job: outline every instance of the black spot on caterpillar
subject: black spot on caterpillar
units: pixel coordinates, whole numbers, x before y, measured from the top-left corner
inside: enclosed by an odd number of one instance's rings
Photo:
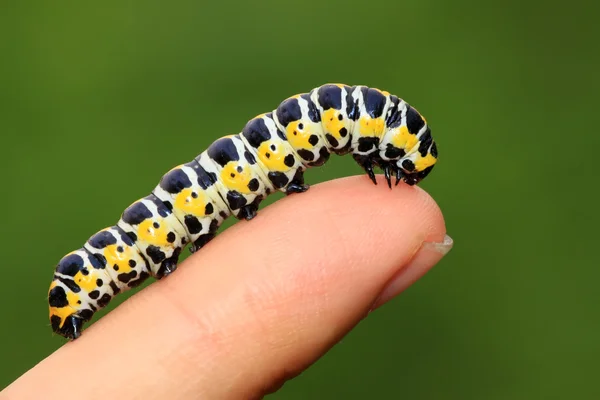
[[[308,191],[303,175],[308,168],[322,165],[334,154],[351,154],[376,185],[374,167],[383,169],[388,186],[392,188],[392,177],[413,186],[427,176],[437,161],[438,150],[426,121],[417,110],[401,99],[384,91],[368,87],[327,84],[283,101],[275,110],[251,119],[239,134],[218,139],[192,161],[174,168],[163,176],[151,194],[135,202],[124,211],[118,223],[95,234],[79,249],[65,256],[57,265],[48,295],[52,330],[66,338],[75,339],[80,336],[83,324],[98,310],[106,306],[115,295],[138,285],[149,276],[160,279],[176,270],[180,253],[187,244],[192,243],[191,250],[198,251],[213,238],[222,222],[230,216],[249,220],[255,217],[261,201],[276,190],[289,194]]]

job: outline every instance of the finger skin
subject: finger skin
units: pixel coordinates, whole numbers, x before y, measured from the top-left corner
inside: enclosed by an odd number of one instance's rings
[[[82,396],[86,398],[144,398],[148,399],[237,398],[257,398],[274,385],[300,372],[312,363],[365,316],[388,281],[407,265],[425,241],[442,241],[445,233],[444,221],[437,205],[421,188],[401,185],[392,190],[382,185],[375,186],[362,176],[341,179],[314,186],[305,194],[291,196],[260,211],[258,217],[250,222],[242,221],[220,235],[200,251],[187,259],[174,274],[144,289],[86,330],[81,338],[62,347],[0,393],[0,398],[42,398],[49,399]]]

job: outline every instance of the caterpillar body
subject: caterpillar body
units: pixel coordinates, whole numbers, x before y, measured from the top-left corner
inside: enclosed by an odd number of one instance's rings
[[[303,173],[307,168],[324,164],[332,153],[341,155],[350,153],[376,185],[374,167],[381,168],[391,189],[394,176],[396,185],[402,180],[410,185],[416,184],[431,171],[437,159],[437,148],[425,119],[405,101],[387,92],[368,87],[328,84],[284,100],[274,111],[252,118],[240,133],[218,139],[192,161],[174,168],[165,174],[151,194],[135,202],[124,211],[117,224],[95,234],[79,249],[63,257],[56,267],[48,296],[50,321],[53,331],[69,339],[76,339],[81,335],[82,327],[98,309],[105,307],[115,295],[138,285],[150,276],[160,280],[176,269],[179,256],[184,247],[190,243],[192,252],[199,250],[213,238],[222,222],[229,216],[249,220],[256,216],[259,204],[264,198],[276,190],[288,194],[305,192],[310,187],[304,183]]]

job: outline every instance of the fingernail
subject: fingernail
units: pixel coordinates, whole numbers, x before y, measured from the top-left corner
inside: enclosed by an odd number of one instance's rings
[[[438,243],[434,242],[424,242],[409,264],[400,270],[389,282],[382,291],[377,299],[370,310],[372,311],[384,304],[405,290],[421,277],[444,257],[453,248],[453,241],[451,237],[446,235],[443,241]]]

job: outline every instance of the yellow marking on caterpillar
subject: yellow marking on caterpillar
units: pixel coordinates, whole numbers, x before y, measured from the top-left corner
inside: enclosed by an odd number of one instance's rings
[[[286,166],[284,161],[287,154],[284,146],[280,143],[275,144],[269,141],[265,141],[259,146],[258,150],[258,154],[260,162],[270,171],[277,172],[285,172],[289,171],[290,167]],[[276,146],[274,151],[271,146]]]
[[[97,277],[96,274],[91,271],[86,275],[83,274],[80,270],[74,277],[74,282],[86,292],[88,293],[92,291],[96,288],[96,281]]]
[[[253,192],[247,187],[252,177],[250,169],[248,166],[244,167],[240,165],[243,169],[241,173],[237,169],[239,164],[236,162],[228,162],[221,172],[221,178],[223,185],[229,189],[235,190],[243,194],[249,194]]]
[[[368,137],[381,137],[385,131],[385,122],[383,118],[378,118],[372,119],[369,115],[365,115],[360,118],[359,123],[359,131],[361,136]]]
[[[153,245],[161,247],[173,247],[173,244],[167,240],[168,230],[166,221],[162,220],[156,221],[160,225],[157,229],[153,225],[155,221],[151,219],[147,219],[138,225],[138,230],[137,235],[141,240]]]
[[[322,118],[323,124],[325,128],[325,134],[328,133],[335,137],[338,140],[342,138],[340,133],[340,129],[344,128],[345,124],[343,120],[339,121],[338,116],[341,112],[332,108],[331,108],[322,113]]]
[[[119,245],[114,244],[112,245],[107,245],[104,249],[104,256],[107,261],[107,268],[112,268],[116,264],[119,268],[119,273],[127,273],[131,271],[131,267],[129,265],[129,260],[133,258],[134,254],[134,250],[128,246],[121,246],[124,251],[119,253],[118,249]],[[145,223],[145,222],[149,222],[151,229],[155,229],[151,226],[152,222],[151,220],[147,220],[140,224],[140,231],[141,229],[141,225]]]
[[[417,159],[414,164],[417,171],[421,171],[432,165],[436,163],[437,159],[432,155],[428,153],[425,157],[423,157],[419,155]]]
[[[410,149],[414,148],[414,146],[418,144],[418,140],[416,136],[410,133],[406,125],[402,125],[397,132],[393,135],[391,139],[391,143],[396,147],[402,149]]]
[[[76,308],[75,308],[78,304],[79,296],[71,291],[66,292],[67,297],[68,305],[64,307],[49,307],[49,315],[50,319],[53,315],[60,317],[61,321],[59,328],[62,328],[67,318],[72,315],[76,312]],[[57,285],[54,283],[50,286],[52,288]]]
[[[307,124],[301,121],[295,121],[288,124],[286,128],[286,135],[289,143],[296,149],[313,149],[314,146],[310,144],[309,139],[312,133],[310,128],[306,126]],[[303,123],[303,130],[299,129],[299,123]]]
[[[200,217],[205,215],[205,211],[207,202],[205,193],[202,191],[196,191],[197,196],[196,198],[192,197],[192,192],[193,192],[191,188],[188,188],[181,191],[176,197],[174,203],[175,208],[189,214]]]
[[[75,309],[69,306],[65,306],[60,308],[52,307],[49,308],[49,315],[50,319],[54,316],[58,316],[61,320],[59,327],[60,328],[62,328],[66,319],[70,316],[75,313]]]
[[[71,291],[68,291],[67,294],[67,299],[70,307],[76,307],[80,299],[78,295]]]

